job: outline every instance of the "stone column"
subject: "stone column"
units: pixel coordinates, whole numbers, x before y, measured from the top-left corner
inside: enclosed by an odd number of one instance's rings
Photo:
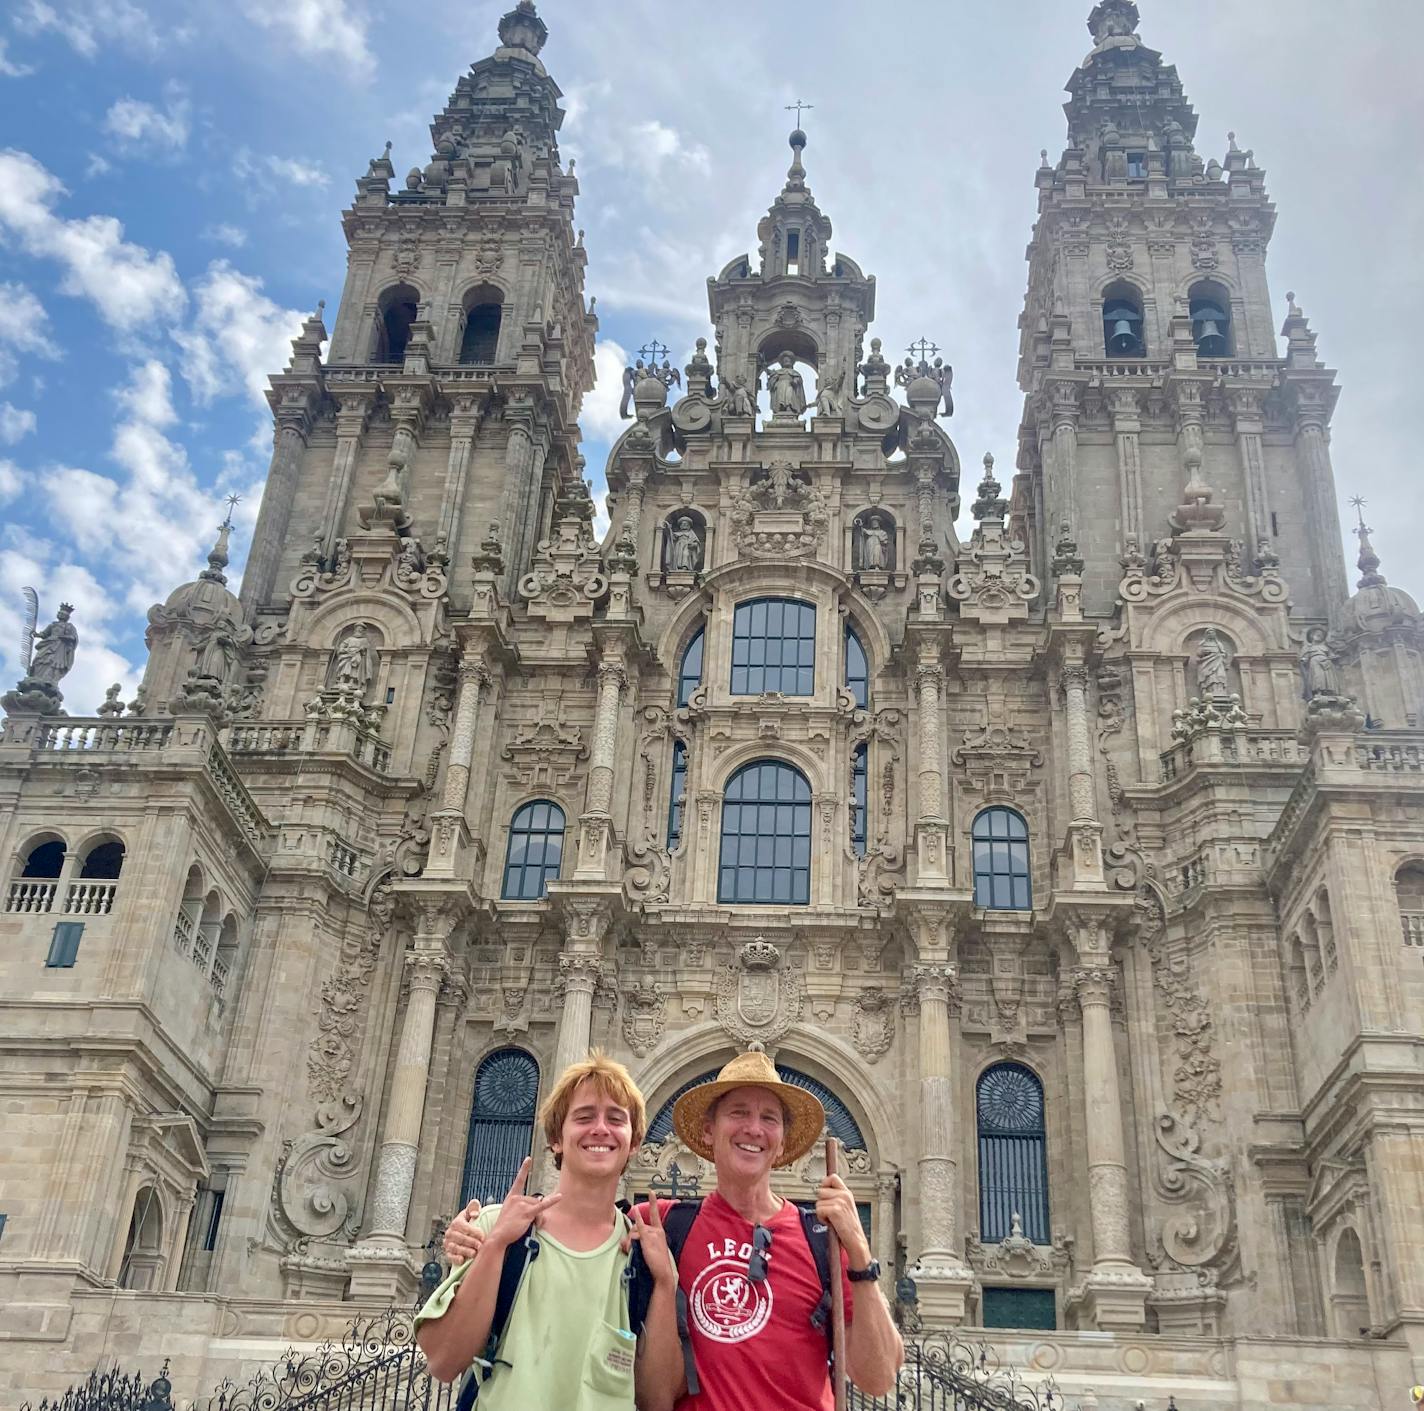
[[[1053,496],[1048,508],[1051,522],[1046,528],[1050,542],[1055,541],[1061,528],[1066,525],[1072,537],[1076,537],[1076,466],[1077,432],[1081,386],[1075,382],[1059,382],[1052,385],[1051,424],[1051,441],[1054,476]]]
[[[338,395],[337,441],[329,485],[320,528],[323,555],[329,560],[332,554],[334,542],[340,533],[356,462],[361,446],[373,392]]]
[[[1124,541],[1132,541],[1142,548],[1145,534],[1141,498],[1141,472],[1139,439],[1141,427],[1138,393],[1132,389],[1115,389],[1108,395],[1119,470],[1120,508]]]
[[[1085,1098],[1088,1183],[1094,1262],[1081,1287],[1090,1319],[1101,1330],[1140,1331],[1145,1322],[1145,1296],[1153,1285],[1133,1264],[1129,1228],[1130,1205],[1121,1096],[1110,1009],[1115,973],[1108,965],[1076,968],[1071,979],[1081,1012],[1083,1056],[1082,1090]]]
[[[918,817],[915,831],[918,863],[916,885],[921,886],[947,885],[949,881],[947,859],[947,825],[944,814],[944,774],[941,745],[943,729],[942,714],[943,668],[939,661],[922,659],[915,676],[918,704]]]
[[[1264,428],[1262,413],[1265,389],[1252,387],[1227,389],[1227,398],[1233,417],[1239,457],[1245,489],[1247,530],[1249,555],[1242,569],[1250,574],[1263,552],[1274,552],[1262,441]]]
[[[881,1264],[882,1274],[882,1288],[893,1305],[896,1263],[898,1252],[898,1231],[896,1213],[896,1197],[898,1190],[898,1176],[893,1170],[883,1170],[877,1174],[874,1254]]]
[[[953,1059],[950,1028],[951,1012],[958,1012],[960,991],[956,967],[948,959],[952,933],[945,912],[923,909],[913,920],[919,956],[911,975],[918,1003],[919,1153],[917,1164],[920,1217],[919,1248],[912,1273],[918,1287],[920,1313],[928,1325],[963,1323],[967,1313],[967,1297],[974,1282],[958,1251],[958,1175],[953,1143]]]
[[[283,548],[287,541],[291,515],[302,458],[311,422],[307,411],[282,408],[277,413],[273,455],[243,577],[239,600],[248,619],[271,597]]]
[[[451,553],[458,542],[460,526],[458,516],[464,502],[464,491],[473,445],[482,420],[481,404],[477,396],[461,394],[454,397],[449,420],[451,440],[447,464],[446,482],[437,524],[437,541],[443,538]]]
[[[597,695],[584,811],[580,820],[579,856],[574,876],[575,881],[604,880],[611,827],[611,809],[617,752],[618,732],[623,692],[628,680],[623,662],[617,656],[607,656],[600,662],[597,672]]]
[[[590,1047],[593,996],[602,972],[601,956],[578,952],[561,956],[559,966],[562,997],[552,1074],[555,1078],[571,1064],[585,1057]]]
[[[1087,698],[1088,668],[1081,660],[1071,660],[1062,667],[1060,680],[1065,706],[1069,779],[1070,822],[1069,829],[1074,884],[1095,887],[1104,886],[1100,823],[1097,818],[1090,729]]]
[[[521,525],[525,491],[533,462],[534,446],[529,428],[520,420],[510,421],[505,453],[504,482],[500,504],[499,521],[503,527],[503,539],[509,550],[504,591],[507,598],[512,598],[514,589],[525,567],[525,561],[521,556]]]
[[[425,876],[444,878],[460,876],[469,840],[466,806],[482,690],[488,680],[488,672],[481,661],[464,659],[459,667],[459,686],[440,808],[432,817],[432,838]]]
[[[1349,594],[1342,548],[1342,538],[1326,429],[1329,412],[1323,401],[1306,394],[1314,389],[1297,386],[1297,414],[1296,445],[1299,460],[1304,470],[1308,511],[1314,523],[1310,526],[1314,581],[1322,586],[1326,607],[1334,608],[1347,601]]]

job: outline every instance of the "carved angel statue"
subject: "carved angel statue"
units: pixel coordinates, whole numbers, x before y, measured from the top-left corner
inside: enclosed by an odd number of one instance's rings
[[[723,402],[727,415],[752,417],[755,410],[753,400],[744,382],[735,376],[729,376],[721,379]]]
[[[692,573],[701,567],[702,549],[700,537],[691,517],[685,515],[678,518],[674,526],[670,541],[669,563],[670,571]]]
[[[860,530],[860,567],[863,571],[882,572],[888,569],[889,563],[888,548],[889,536],[879,515],[871,514],[862,524]]]
[[[364,623],[357,623],[348,636],[338,644],[333,655],[332,686],[343,696],[363,700],[374,676],[375,652]]]
[[[55,686],[73,667],[78,638],[77,630],[69,620],[74,609],[70,603],[60,603],[56,620],[34,634],[28,677]]]
[[[804,415],[807,406],[803,378],[795,368],[793,354],[783,351],[775,365],[768,369],[767,380],[772,414],[799,416]]]
[[[1302,697],[1308,702],[1318,696],[1335,696],[1341,694],[1338,670],[1325,641],[1325,631],[1320,628],[1313,628],[1307,635],[1307,641],[1300,654],[1299,661],[1302,678]]]
[[[1203,698],[1230,694],[1228,672],[1230,657],[1228,650],[1213,627],[1209,627],[1199,645],[1196,656],[1198,693]]]
[[[424,564],[419,541],[411,536],[401,537],[401,547],[397,564],[397,578],[404,583],[419,578],[424,571]]]
[[[816,402],[816,416],[821,417],[834,418],[843,414],[843,399],[841,391],[844,375],[843,369],[838,369],[828,373],[819,381]]]
[[[623,373],[623,388],[619,411],[620,419],[631,419],[633,415],[631,408],[635,384],[643,369],[643,365],[640,359],[635,366],[626,366]]]

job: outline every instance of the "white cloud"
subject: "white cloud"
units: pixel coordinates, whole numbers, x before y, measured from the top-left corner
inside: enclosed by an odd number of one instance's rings
[[[16,282],[0,282],[0,306],[6,310],[6,317],[0,324],[0,387],[13,381],[19,370],[20,354],[48,360],[58,359],[59,353],[53,342],[53,332],[41,301],[23,284]]]
[[[204,239],[234,248],[240,248],[246,245],[248,236],[245,231],[233,224],[220,222],[205,228],[201,234]]]
[[[103,124],[104,131],[125,151],[142,151],[151,156],[173,155],[183,150],[188,141],[190,104],[180,87],[170,85],[165,94],[166,104],[162,110],[150,103],[129,97],[120,98],[107,111]]]
[[[196,398],[205,403],[215,396],[244,390],[263,407],[268,377],[286,365],[292,340],[298,333],[304,316],[298,311],[283,308],[263,293],[262,279],[241,273],[225,260],[215,261],[193,289],[195,310],[192,326],[173,335],[186,355],[182,370]]]
[[[240,181],[268,193],[283,191],[293,186],[309,186],[320,189],[330,185],[330,177],[318,167],[299,159],[272,155],[258,155],[243,146],[231,156],[231,171]]]
[[[0,505],[18,496],[24,482],[23,471],[12,461],[0,458]]]
[[[592,391],[583,398],[579,421],[586,438],[612,444],[631,424],[619,416],[624,369],[633,361],[631,355],[616,341],[604,338],[597,342],[594,355],[596,382]]]
[[[123,240],[123,225],[113,217],[97,215],[66,220],[51,209],[65,190],[60,180],[28,153],[7,149],[0,151],[0,228],[12,234],[31,255],[57,260],[63,269],[62,292],[92,300],[106,322],[122,332],[135,332],[151,321],[170,322],[182,315],[187,298],[171,256]]]
[[[691,170],[706,173],[710,171],[710,157],[707,149],[700,144],[686,142],[676,130],[656,120],[649,120],[634,125],[628,134],[629,140],[625,149],[627,156],[643,167],[649,176],[657,176],[665,163],[670,161]]]
[[[37,415],[31,410],[17,408],[8,402],[0,402],[0,442],[11,446],[36,430],[37,426]]]
[[[345,65],[354,77],[367,77],[375,65],[368,41],[368,16],[343,0],[247,0],[241,7],[249,19],[285,39],[296,54],[308,57],[332,58]]]
[[[106,174],[113,170],[112,163],[99,154],[90,152],[88,156],[84,175],[87,180]]]
[[[287,182],[325,187],[330,184],[330,177],[318,168],[295,159],[268,156],[265,160],[268,169],[278,178]]]
[[[18,78],[29,76],[34,72],[33,66],[19,63],[8,58],[7,51],[7,41],[0,36],[0,76]]]
[[[188,26],[166,26],[161,34],[145,10],[127,0],[75,0],[71,3],[57,6],[42,0],[28,0],[14,16],[14,23],[21,32],[32,35],[48,31],[60,35],[81,57],[95,59],[102,49],[112,44],[133,51],[155,54],[163,48],[166,41],[183,41],[192,33]]]

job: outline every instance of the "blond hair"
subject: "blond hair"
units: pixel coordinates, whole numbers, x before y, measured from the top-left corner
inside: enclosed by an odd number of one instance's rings
[[[629,1112],[631,1129],[630,1151],[641,1145],[647,1127],[646,1104],[643,1096],[624,1065],[595,1049],[587,1057],[568,1066],[560,1076],[542,1104],[538,1119],[543,1127],[547,1146],[551,1149],[562,1137],[562,1129],[578,1087],[585,1079],[592,1080],[599,1095],[620,1105]],[[556,1170],[562,1162],[556,1157]]]

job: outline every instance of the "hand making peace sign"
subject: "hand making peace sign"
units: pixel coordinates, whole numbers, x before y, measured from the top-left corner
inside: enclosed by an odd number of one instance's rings
[[[557,1191],[547,1196],[527,1195],[522,1193],[532,1164],[532,1158],[526,1157],[518,1171],[488,1237],[496,1248],[506,1248],[522,1237],[531,1223],[535,1223],[545,1212],[562,1199],[562,1192]]]
[[[630,1232],[631,1239],[639,1242],[646,1263],[656,1285],[670,1284],[676,1288],[678,1274],[675,1261],[668,1245],[657,1198],[650,1194],[645,1206],[635,1206],[632,1213],[633,1223]]]

